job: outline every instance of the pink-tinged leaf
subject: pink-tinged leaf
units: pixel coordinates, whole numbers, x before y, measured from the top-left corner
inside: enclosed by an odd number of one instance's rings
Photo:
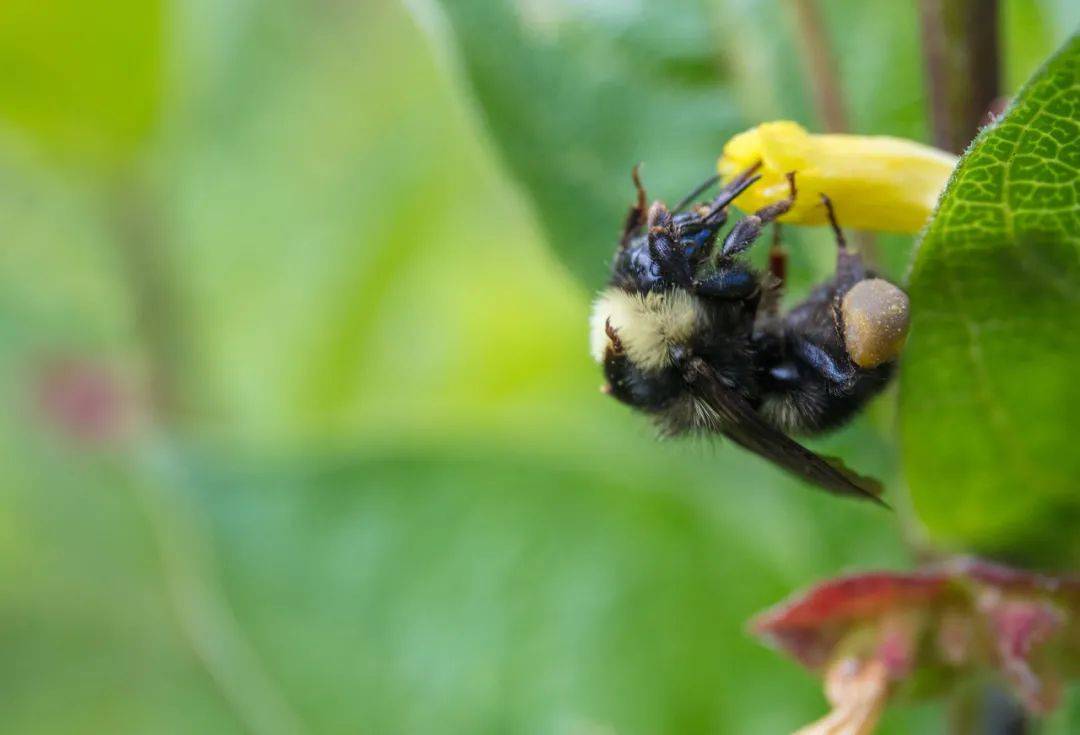
[[[924,617],[921,613],[894,613],[883,617],[878,630],[878,645],[872,659],[882,663],[892,681],[902,680],[911,674],[917,663],[916,658],[919,639],[924,627]]]
[[[82,359],[65,358],[48,363],[40,369],[36,387],[36,400],[39,417],[64,434],[82,443],[98,445],[119,439],[130,429],[135,403],[132,392],[114,371],[103,365]]]
[[[846,682],[857,691],[853,672],[878,671],[888,693],[896,690],[920,669],[950,674],[943,682],[987,668],[998,670],[1028,710],[1039,715],[1053,710],[1060,698],[1063,674],[1080,667],[1080,577],[1053,576],[1015,569],[971,558],[959,558],[911,573],[878,572],[844,577],[824,582],[770,609],[753,621],[751,630],[810,669],[824,673],[827,691]],[[834,712],[802,732],[817,735],[870,732],[878,712],[853,694],[841,702],[830,694]]]
[[[918,608],[939,596],[944,590],[949,577],[942,573],[898,573],[880,572],[839,578],[825,582],[772,608],[756,618],[751,624],[753,632],[765,638],[809,668],[818,669],[828,661],[834,647],[852,625],[869,622],[888,612],[904,608]]]
[[[1051,711],[1059,703],[1061,686],[1059,676],[1048,666],[1041,666],[1038,674],[1032,666],[1040,648],[1049,642],[1060,630],[1064,621],[1063,613],[1049,603],[1035,600],[1017,599],[1003,599],[996,590],[988,590],[981,595],[977,605],[985,616],[993,633],[999,660],[999,667],[1029,711],[1041,714]]]
[[[1014,568],[972,557],[958,557],[939,565],[938,569],[954,578],[972,580],[1003,591],[1037,593],[1063,596],[1080,600],[1080,577],[1074,574],[1052,575]]]

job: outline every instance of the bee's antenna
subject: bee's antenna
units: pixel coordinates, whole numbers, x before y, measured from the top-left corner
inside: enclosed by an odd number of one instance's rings
[[[820,193],[819,195],[823,204],[826,208],[829,222],[835,234],[838,247],[842,250],[846,250],[846,241],[842,231],[838,223],[831,199],[825,193]]]
[[[761,175],[754,175],[744,179],[740,178],[733,181],[725,189],[717,198],[707,213],[701,217],[703,221],[707,221],[727,206],[747,189],[760,179]]]
[[[640,172],[641,162],[632,167],[631,176],[636,192],[636,201],[629,209],[624,225],[620,243],[620,249],[626,248],[635,232],[643,223],[647,202],[647,195],[640,178]]]
[[[647,199],[646,192],[640,178],[641,161],[632,168],[631,175],[632,180],[635,187],[637,197],[636,202],[636,208],[642,212],[646,209]]]
[[[707,179],[677,203],[673,209],[671,210],[672,214],[676,214],[683,210],[705,191],[710,188],[719,181],[720,175],[716,174]]]

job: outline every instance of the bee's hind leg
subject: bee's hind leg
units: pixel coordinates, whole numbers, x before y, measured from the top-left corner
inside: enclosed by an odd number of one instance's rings
[[[829,222],[834,232],[837,246],[836,282],[839,290],[845,291],[857,282],[869,277],[859,253],[848,250],[846,239],[838,223],[832,201],[826,194],[822,193],[820,197],[822,202],[826,209]]]
[[[797,357],[805,364],[813,368],[815,372],[830,382],[838,386],[847,386],[851,384],[858,374],[855,368],[847,358],[839,360],[820,346],[804,339],[794,339],[793,344],[793,349]]]
[[[849,250],[843,232],[838,223],[832,200],[822,192],[820,198],[827,211],[827,217],[835,235],[837,246],[837,260],[836,271],[833,282],[832,317],[838,336],[842,339],[843,330],[842,301],[845,294],[858,282],[874,276],[867,271],[859,253]]]

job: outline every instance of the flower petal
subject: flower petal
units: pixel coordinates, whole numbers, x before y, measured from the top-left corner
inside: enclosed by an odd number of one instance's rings
[[[841,225],[858,229],[917,233],[928,219],[958,159],[951,154],[911,141],[894,137],[833,134],[811,134],[794,122],[780,121],[760,125],[734,137],[726,144],[718,164],[719,173],[726,181],[760,161],[761,180],[734,201],[744,211],[754,211],[787,195],[786,173],[796,171],[799,193],[794,206],[780,221],[808,225],[826,224],[827,218],[818,194],[827,194],[832,200]]]
[[[860,662],[852,657],[837,662],[831,666],[826,675],[826,694],[834,708],[827,716],[797,731],[794,735],[869,735],[875,728],[887,700],[889,678],[885,666],[879,661]]]

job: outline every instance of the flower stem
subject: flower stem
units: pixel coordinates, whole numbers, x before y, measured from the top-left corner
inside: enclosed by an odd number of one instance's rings
[[[181,322],[178,293],[174,280],[175,270],[168,258],[159,194],[139,171],[123,171],[107,187],[107,203],[117,250],[130,291],[138,334],[145,347],[149,373],[151,410],[156,419],[168,421],[181,417],[188,409],[184,372],[189,366],[190,349]]]
[[[920,6],[926,82],[930,101],[930,119],[934,145],[956,153],[962,152],[974,137],[999,94],[1000,85],[999,20],[999,0],[920,0]]]

